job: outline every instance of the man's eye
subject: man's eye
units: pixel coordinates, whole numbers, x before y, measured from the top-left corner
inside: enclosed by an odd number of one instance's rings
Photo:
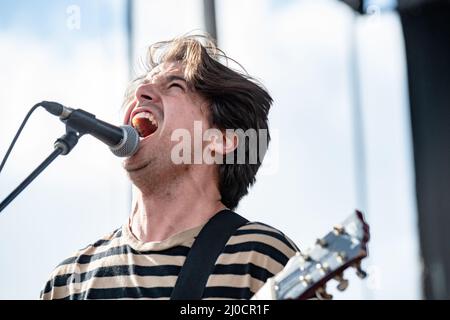
[[[180,89],[184,90],[183,86],[177,83],[173,83],[169,85],[169,88],[176,87],[180,88]]]

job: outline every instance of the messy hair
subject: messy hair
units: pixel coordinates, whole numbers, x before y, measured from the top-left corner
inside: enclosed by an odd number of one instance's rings
[[[261,130],[267,130],[267,145],[270,140],[268,125],[268,113],[272,102],[272,98],[264,87],[255,79],[248,75],[246,71],[234,60],[230,58],[218,48],[214,41],[208,35],[187,35],[170,40],[156,43],[150,46],[148,50],[146,65],[146,73],[160,64],[166,62],[181,62],[184,67],[184,76],[190,89],[198,93],[208,101],[211,125],[221,130],[231,129],[247,131],[248,129]],[[222,203],[230,209],[235,209],[242,197],[246,195],[250,186],[255,183],[257,172],[265,155],[258,152],[257,161],[252,163],[246,162],[242,164],[235,163],[231,164],[225,162],[219,165],[219,188]],[[142,82],[146,75],[144,74],[133,81],[129,87],[125,103],[130,100],[136,87]],[[249,160],[250,146],[245,142],[245,158]],[[242,71],[227,66],[231,62],[240,67]],[[234,157],[238,156],[234,150]]]

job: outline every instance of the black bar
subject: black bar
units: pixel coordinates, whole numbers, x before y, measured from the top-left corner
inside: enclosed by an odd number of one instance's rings
[[[425,298],[430,299],[450,299],[450,233],[448,229],[450,225],[450,72],[450,3],[446,1],[423,2],[420,6],[410,7],[406,10],[399,9],[405,40],[408,74],[415,169],[417,203],[421,253],[423,264],[423,286]]]

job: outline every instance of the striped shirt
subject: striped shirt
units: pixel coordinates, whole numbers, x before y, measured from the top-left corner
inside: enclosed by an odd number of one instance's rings
[[[41,299],[169,299],[181,268],[192,245],[203,225],[174,235],[165,240],[157,242],[141,242],[132,233],[127,223],[119,229],[83,249],[64,261],[56,267],[41,293]],[[290,258],[299,250],[293,242],[277,229],[258,222],[249,222],[238,229],[229,239],[223,251],[216,261],[213,273],[209,277],[204,292],[203,299],[250,299],[269,278],[281,271]]]

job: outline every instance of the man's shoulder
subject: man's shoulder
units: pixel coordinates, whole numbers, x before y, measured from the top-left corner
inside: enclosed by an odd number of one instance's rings
[[[50,274],[50,278],[46,284],[45,287],[41,293],[41,298],[46,296],[56,287],[61,287],[66,286],[68,282],[74,280],[70,278],[76,275],[78,276],[83,273],[86,265],[109,255],[107,251],[120,247],[122,232],[122,226],[94,242],[75,252],[56,266]]]
[[[232,238],[239,241],[239,237],[243,242],[260,242],[269,245],[285,249],[286,250],[295,252],[299,251],[297,245],[287,236],[283,232],[276,228],[267,224],[260,222],[248,222],[237,229]]]
[[[121,227],[113,231],[96,241],[78,250],[73,254],[69,257],[63,260],[55,269],[64,269],[64,267],[75,263],[80,264],[85,264],[91,262],[93,259],[100,258],[96,256],[112,248],[119,246],[121,242],[122,232],[122,227]]]
[[[229,254],[235,254],[240,256],[239,261],[249,260],[249,262],[254,261],[259,261],[257,265],[266,264],[277,266],[277,270],[284,266],[290,258],[296,254],[299,250],[295,243],[291,239],[278,229],[262,222],[248,222],[238,228],[228,241],[223,252]]]
[[[299,250],[293,241],[277,228],[261,222],[247,222],[236,230],[229,239],[222,253],[217,260],[213,276],[221,277],[228,276],[234,282],[241,280],[250,290],[253,293],[257,292],[266,281],[281,271],[288,262],[290,258],[296,254]]]

